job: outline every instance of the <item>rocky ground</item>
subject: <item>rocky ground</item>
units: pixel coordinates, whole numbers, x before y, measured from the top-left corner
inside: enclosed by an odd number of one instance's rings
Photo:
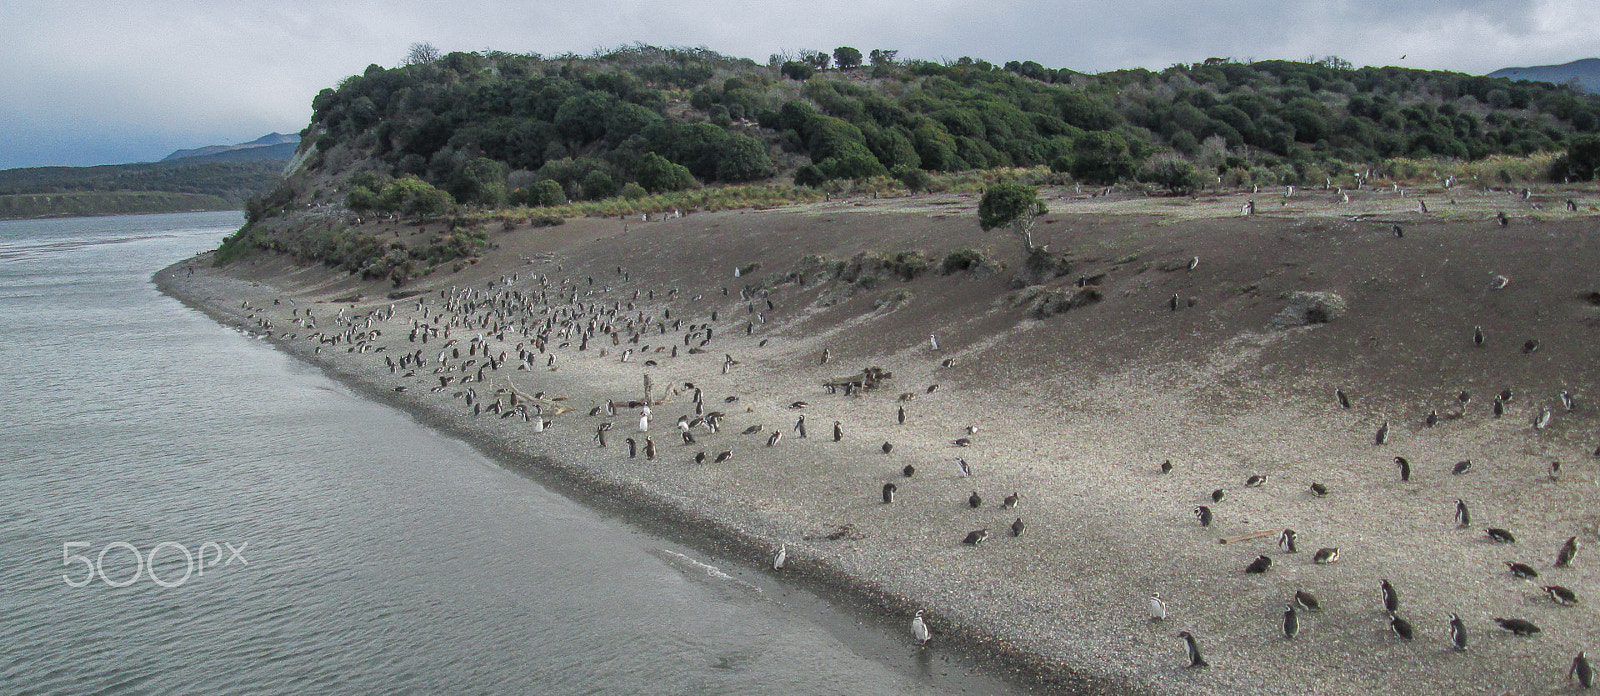
[[[481,262],[396,289],[261,254],[216,271],[199,259],[193,278],[169,268],[156,278],[172,294],[304,358],[580,496],[757,565],[785,544],[794,581],[828,586],[870,610],[904,614],[924,609],[937,641],[960,645],[1043,689],[1095,693],[1547,693],[1567,688],[1566,671],[1578,650],[1600,649],[1595,511],[1600,414],[1600,244],[1592,191],[1381,191],[1260,193],[1173,200],[1054,191],[1033,238],[1059,256],[1030,268],[1015,237],[977,229],[974,196],[832,201],[776,210],[697,214],[656,220],[574,220],[555,228],[497,230]],[[549,307],[616,308],[618,316],[648,315],[638,342],[597,334],[583,351],[555,340],[521,371],[517,353],[534,347],[530,335],[456,325],[452,385],[435,391],[442,335],[425,346],[407,340],[413,323],[437,316],[452,288],[488,295],[545,290]],[[472,386],[480,403],[501,388],[565,408],[542,433],[521,417],[475,416],[459,392]],[[695,412],[685,381],[702,389],[707,409],[727,412],[722,430],[683,445],[673,421]],[[480,382],[459,383],[469,341],[479,334],[511,359]],[[871,366],[894,373],[879,389],[846,396],[822,385]],[[589,417],[595,405],[641,399],[644,375],[654,382],[651,431],[639,433],[637,408]],[[1298,638],[1285,640],[1281,615],[1297,589],[1315,594],[1322,610],[1301,614]],[[934,267],[908,281],[871,260],[920,250]],[[1395,637],[1378,589],[1387,578],[1416,639]],[[1334,293],[1331,322],[1305,324],[1306,295]],[[1188,669],[1178,631],[1196,634],[1210,669]],[[979,268],[942,274],[940,261],[956,250],[978,251]],[[1492,618],[1525,618],[1544,629],[1532,638],[1500,632]],[[408,377],[384,362],[421,348],[429,362]],[[682,339],[702,322],[715,331],[703,351],[690,355]],[[653,438],[659,456],[628,458],[624,438]],[[1469,630],[1468,649],[1452,650],[1447,626],[1454,612]],[[1570,569],[1552,566],[1569,536],[1585,546]],[[1571,587],[1584,603],[1559,607],[1540,587]],[[419,228],[385,221],[369,228],[406,239]],[[1169,606],[1164,622],[1147,615],[1152,592]],[[1532,565],[1538,579],[1516,579],[1504,562]],[[1281,529],[1296,530],[1298,554],[1277,546]],[[693,462],[699,451],[734,453],[722,464]],[[1491,542],[1486,527],[1512,530],[1515,544]],[[1338,547],[1338,563],[1314,564],[1314,552]],[[600,423],[614,422],[605,449],[593,441]],[[1260,554],[1273,560],[1265,574],[1244,572]],[[1473,521],[1458,529],[1456,500],[1467,504]],[[1411,462],[1411,481],[1400,481],[1395,456]],[[1494,395],[1508,388],[1513,397],[1495,417]],[[1196,505],[1214,512],[1211,527],[1196,523]],[[880,502],[885,482],[898,486],[894,504]],[[979,528],[990,535],[974,547],[961,541]],[[792,430],[804,413],[809,438]]]

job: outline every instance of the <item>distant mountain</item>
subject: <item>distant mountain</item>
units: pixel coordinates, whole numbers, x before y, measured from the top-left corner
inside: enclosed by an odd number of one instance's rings
[[[1562,84],[1575,79],[1584,91],[1592,93],[1600,93],[1600,58],[1588,58],[1561,65],[1505,68],[1489,74],[1488,76],[1523,81],[1536,81]]]
[[[182,159],[192,159],[198,161],[248,161],[273,159],[280,160],[290,160],[299,142],[299,134],[286,135],[278,133],[272,133],[247,143],[232,145],[215,145],[192,149],[180,149],[160,160],[164,162]]]

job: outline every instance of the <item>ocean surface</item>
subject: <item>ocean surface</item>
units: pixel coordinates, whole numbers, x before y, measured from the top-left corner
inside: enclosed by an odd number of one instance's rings
[[[709,559],[571,501],[385,406],[361,400],[319,371],[164,297],[149,280],[155,270],[215,245],[243,222],[238,213],[186,214],[0,222],[0,546],[0,694],[874,694],[1013,693],[1011,687],[972,672],[957,658],[912,645],[905,622],[858,618],[755,570]]]

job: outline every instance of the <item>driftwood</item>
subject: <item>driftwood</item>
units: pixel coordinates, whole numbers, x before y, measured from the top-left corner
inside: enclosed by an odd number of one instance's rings
[[[1219,539],[1218,543],[1224,545],[1257,539],[1271,536],[1279,534],[1281,530],[1275,529],[1268,529],[1231,537],[1224,537]]]

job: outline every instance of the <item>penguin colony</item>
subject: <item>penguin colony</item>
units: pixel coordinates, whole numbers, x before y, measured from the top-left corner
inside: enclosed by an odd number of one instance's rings
[[[911,463],[898,466],[895,442],[850,438],[851,424],[831,418],[809,402],[794,400],[787,407],[802,412],[793,423],[754,423],[722,430],[749,415],[732,407],[741,395],[709,395],[693,378],[652,385],[649,376],[682,355],[712,354],[729,323],[672,288],[632,292],[631,298],[605,280],[532,274],[502,277],[483,286],[443,290],[354,314],[325,305],[292,312],[293,331],[280,331],[280,339],[314,341],[316,349],[371,354],[396,378],[395,391],[448,392],[470,416],[525,423],[532,433],[588,432],[594,447],[613,450],[607,438],[621,418],[637,419],[637,431],[615,455],[679,466],[739,465],[744,453],[800,441],[879,451],[890,462],[877,497],[881,506],[903,504],[929,476],[974,477],[973,464],[956,456],[949,472],[919,473]],[[1319,622],[1336,611],[1350,617],[1369,612],[1395,641],[1437,640],[1456,651],[1469,651],[1489,625],[1511,636],[1532,637],[1542,632],[1536,621],[1567,621],[1562,610],[1585,604],[1584,589],[1562,585],[1560,576],[1582,558],[1579,535],[1572,535],[1557,549],[1524,549],[1509,528],[1482,526],[1479,538],[1518,555],[1497,573],[1485,568],[1485,581],[1497,575],[1531,583],[1549,599],[1545,605],[1401,607],[1399,587],[1384,579],[1368,607],[1335,607],[1315,597],[1315,575],[1302,571],[1271,622],[1284,641],[1314,643]],[[637,394],[614,394],[585,412],[561,397],[537,391],[537,374],[575,365],[587,355],[640,366],[645,376]],[[1237,568],[1243,573],[1272,578],[1285,563],[1326,566],[1341,561],[1339,539],[1320,538],[1315,530],[1274,529],[1278,552],[1244,554]],[[1017,538],[1028,528],[1021,516],[1012,521],[952,513],[951,544],[970,548],[1004,543],[1004,528]],[[1239,480],[1195,484],[1209,504],[1186,503],[1200,527],[1209,528],[1227,513],[1229,483],[1247,490],[1282,485],[1265,471]],[[1393,458],[1399,485],[1421,486],[1441,475],[1473,476],[1473,462],[1415,464],[1399,453]],[[1003,503],[986,503],[979,489],[949,501],[952,508],[1013,512],[1024,498],[1018,491],[990,490]],[[1563,390],[1558,401],[1531,407],[1525,423],[1538,431],[1578,407],[1579,397]],[[1468,416],[1473,397],[1464,390],[1441,410],[1435,406],[1416,422],[1427,429]],[[759,325],[783,311],[768,289],[747,285],[737,293],[749,316],[761,305]],[[806,539],[777,540],[769,560],[774,573],[806,561]],[[1379,452],[1403,452],[1404,424],[1381,418],[1369,445]],[[1201,631],[1180,631],[1184,668],[1204,668],[1212,665],[1201,652]],[[1182,601],[1149,594],[1150,621],[1183,622]],[[1461,530],[1475,530],[1469,501],[1457,499],[1440,504],[1441,514]],[[1481,408],[1498,419],[1526,398],[1507,389]],[[919,609],[910,627],[918,646],[934,641],[933,616]],[[1586,689],[1593,681],[1584,651],[1563,665],[1568,676]],[[903,394],[884,420],[903,426],[917,404]],[[1333,408],[1359,409],[1358,389],[1335,388]],[[1469,350],[1493,346],[1496,338],[1477,325],[1463,342]],[[1322,482],[1298,482],[1311,498],[1338,497],[1339,490]],[[652,408],[669,411],[667,436],[660,444]],[[807,413],[825,423],[822,439],[807,438]],[[1182,463],[1168,459],[1160,463],[1158,476],[1182,476]],[[933,360],[949,350],[930,334],[923,350]],[[963,436],[944,443],[958,447],[974,446],[977,426],[969,426]],[[742,362],[726,352],[718,365],[720,375],[736,371]],[[245,304],[260,331],[274,328],[257,307]],[[840,361],[827,347],[810,359],[818,366]],[[1226,661],[1226,646],[1208,646],[1211,661]],[[1496,274],[1488,287],[1502,291],[1510,280]],[[1552,462],[1548,479],[1559,483],[1562,466]],[[847,397],[868,398],[860,388],[845,387]],[[1539,348],[1532,338],[1520,347],[1525,355]],[[741,320],[735,325],[754,332],[758,322]],[[1316,553],[1294,557],[1306,542]],[[1003,531],[999,540],[989,542],[994,524]],[[1492,520],[1513,528],[1515,520]],[[1487,616],[1488,610],[1515,616]]]

